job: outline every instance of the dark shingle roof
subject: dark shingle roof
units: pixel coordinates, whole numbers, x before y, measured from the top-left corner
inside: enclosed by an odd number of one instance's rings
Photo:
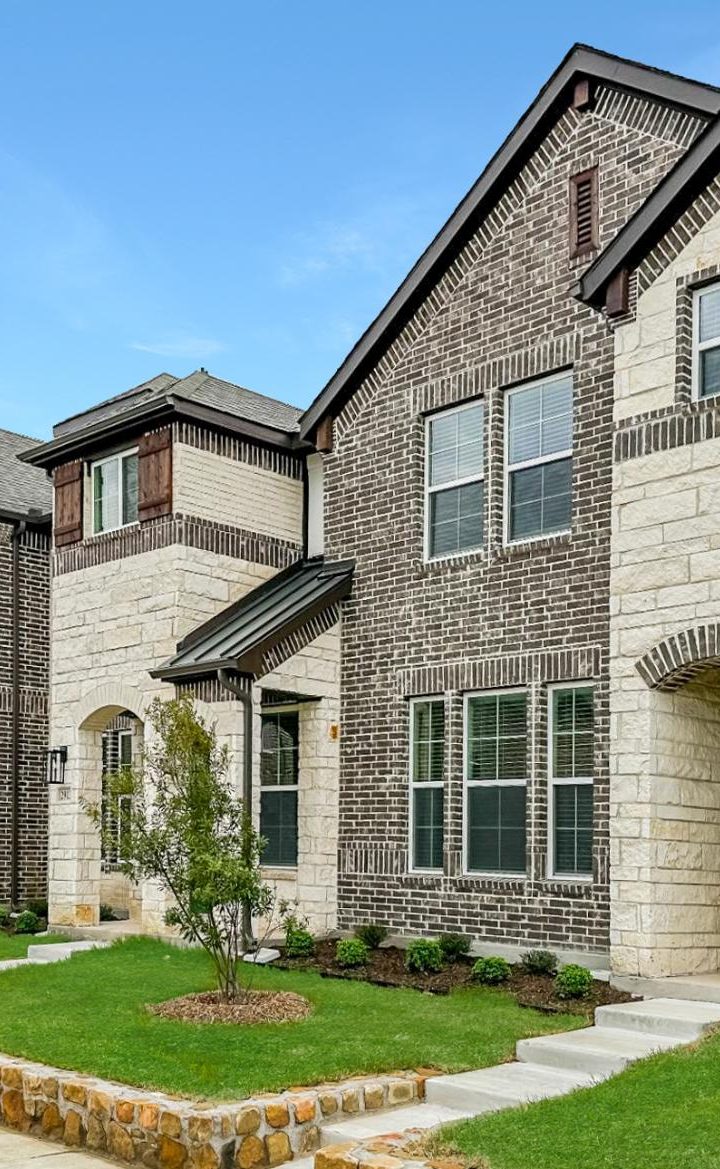
[[[0,429],[0,510],[27,517],[30,513],[37,515],[48,515],[52,509],[52,488],[44,471],[20,461],[18,455],[22,452],[26,452],[30,446],[38,441],[23,435]]]
[[[223,668],[259,675],[262,655],[293,631],[346,596],[350,590],[354,566],[352,561],[329,563],[320,558],[299,562],[264,583],[190,634],[179,643],[177,654],[162,667],[151,672],[154,677],[167,678],[194,677]]]

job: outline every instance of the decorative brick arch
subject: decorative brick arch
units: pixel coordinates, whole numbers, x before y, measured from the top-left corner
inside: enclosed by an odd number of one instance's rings
[[[669,692],[676,691],[706,669],[713,667],[720,668],[720,624],[714,623],[695,627],[669,636],[640,658],[635,664],[637,670],[649,688]]]
[[[128,710],[140,719],[144,720],[146,702],[138,692],[130,687],[109,683],[98,687],[83,697],[77,708],[77,727],[81,729],[103,730],[109,718]]]

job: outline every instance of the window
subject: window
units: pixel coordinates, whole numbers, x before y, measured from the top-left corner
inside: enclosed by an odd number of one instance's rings
[[[695,395],[700,398],[720,394],[720,285],[716,285],[696,291],[694,297],[694,337],[693,358]]]
[[[292,866],[297,865],[299,715],[297,711],[284,710],[263,713],[261,735],[261,798],[260,833],[267,843],[261,859],[265,865]]]
[[[96,534],[120,528],[136,522],[138,518],[138,458],[137,451],[127,451],[92,464],[93,533]]]
[[[108,731],[103,737],[102,819],[104,831],[101,848],[103,867],[112,870],[127,856],[127,844],[131,823],[131,796],[113,793],[107,778],[132,767],[132,746],[133,736],[130,730]]]
[[[411,869],[443,870],[444,793],[443,786],[445,717],[443,700],[415,699],[411,704],[410,796],[411,810]]]
[[[594,719],[592,687],[563,687],[551,689],[550,750],[552,869],[554,874],[586,877],[592,875]]]
[[[525,691],[505,692],[471,696],[466,699],[465,723],[466,845],[466,868],[468,872],[524,873],[526,869],[526,851],[525,830],[527,767],[527,720]]]
[[[426,558],[434,558],[456,554],[482,547],[484,539],[484,407],[482,403],[474,403],[431,417],[427,422]]]
[[[507,511],[507,538],[512,542],[569,530],[571,522],[572,484],[572,377],[564,375],[508,391],[506,418],[507,478],[506,489]]]
[[[571,258],[582,256],[596,249],[599,245],[598,204],[598,177],[597,166],[570,177],[570,252]]]

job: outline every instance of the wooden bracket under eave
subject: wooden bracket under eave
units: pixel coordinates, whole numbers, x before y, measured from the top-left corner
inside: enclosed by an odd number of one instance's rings
[[[579,78],[575,83],[572,104],[573,108],[581,112],[592,109],[594,102],[594,88],[593,84],[589,78]]]
[[[327,414],[319,423],[316,430],[315,441],[316,450],[321,453],[330,453],[333,448],[333,417]]]
[[[605,297],[605,311],[607,316],[611,318],[627,314],[629,307],[629,269],[620,269],[612,279],[607,286]]]

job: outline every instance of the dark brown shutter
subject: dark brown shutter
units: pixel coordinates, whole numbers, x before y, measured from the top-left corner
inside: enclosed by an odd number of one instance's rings
[[[82,460],[56,467],[54,474],[55,499],[54,522],[54,536],[56,546],[63,546],[78,542],[83,538],[83,465]]]
[[[570,249],[571,257],[580,256],[598,248],[598,184],[597,167],[592,168],[570,178]]]
[[[158,517],[172,512],[172,433],[170,427],[161,431],[143,435],[138,444],[138,520],[143,521]]]

